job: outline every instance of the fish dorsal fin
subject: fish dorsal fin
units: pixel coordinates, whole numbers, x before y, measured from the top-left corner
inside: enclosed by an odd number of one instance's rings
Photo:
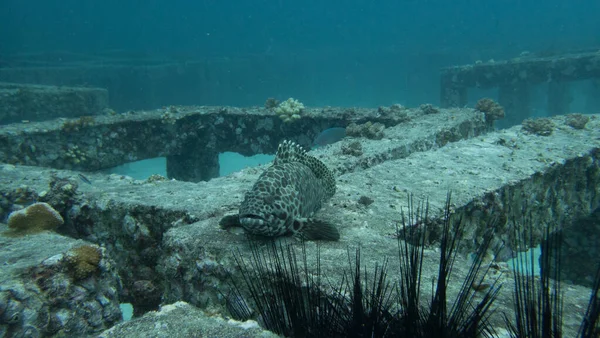
[[[332,197],[335,193],[336,189],[335,182],[335,178],[333,174],[324,163],[315,157],[308,154],[300,145],[288,140],[285,140],[279,144],[278,150],[274,161],[274,165],[280,165],[286,163],[299,163],[303,164],[311,170],[315,175],[320,180],[327,192],[327,198]]]
[[[280,164],[298,162],[303,162],[303,157],[308,156],[305,150],[299,145],[289,140],[285,140],[279,144],[276,156],[274,160],[274,165]]]

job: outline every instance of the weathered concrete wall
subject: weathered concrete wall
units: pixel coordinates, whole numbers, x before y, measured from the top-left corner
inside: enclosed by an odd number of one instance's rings
[[[450,67],[443,69],[440,79],[440,106],[445,107],[464,107],[468,102],[468,88],[500,88],[500,96],[505,96],[504,102],[500,100],[508,112],[507,117],[518,123],[530,115],[528,92],[531,85],[549,82],[548,112],[568,113],[568,104],[563,97],[568,94],[560,92],[556,92],[556,88],[564,87],[570,81],[576,81],[600,78],[600,51],[584,53],[561,55],[549,57],[538,57],[528,56],[516,58],[505,61],[492,61],[461,66]]]
[[[0,124],[14,123],[24,121],[43,121],[61,117],[69,118],[102,114],[108,107],[108,90],[100,88],[62,87],[6,83],[0,83]]]
[[[461,249],[470,252],[480,241],[492,215],[500,218],[495,245],[504,241],[509,248],[514,246],[513,234],[523,230],[518,220],[521,208],[526,202],[534,219],[534,240],[539,241],[546,226],[569,224],[600,206],[600,116],[593,115],[584,129],[575,129],[567,125],[568,117],[554,117],[552,135],[541,136],[527,132],[520,126],[452,143],[433,151],[415,152],[402,159],[383,158],[378,165],[364,167],[351,155],[340,156],[343,147],[357,141],[362,147],[365,157],[390,149],[388,145],[403,139],[410,144],[406,129],[390,128],[383,140],[348,139],[338,147],[328,147],[312,152],[333,168],[351,167],[338,177],[338,193],[316,216],[337,225],[341,233],[341,241],[321,243],[321,266],[324,274],[335,285],[343,276],[338,262],[347,261],[347,248],[360,245],[367,264],[379,263],[384,257],[397,258],[395,226],[402,206],[406,211],[406,193],[429,199],[432,217],[440,217],[447,190],[452,189],[454,211],[470,222]],[[210,303],[219,303],[219,292],[225,280],[236,273],[231,254],[234,248],[247,255],[247,238],[236,230],[226,231],[219,228],[218,222],[224,215],[236,212],[245,192],[262,172],[263,168],[251,168],[229,176],[198,183],[156,180],[136,181],[119,176],[89,175],[92,185],[81,184],[71,203],[60,210],[67,222],[62,231],[105,246],[112,257],[120,263],[125,292],[123,300],[132,302],[136,308],[151,309],[160,303],[182,300],[201,306]],[[0,169],[0,186],[2,190],[4,214],[16,204],[43,198],[52,174],[77,182],[76,172],[22,166],[2,165]],[[428,280],[437,273],[436,251],[426,251],[423,279]],[[574,309],[582,297],[564,297],[567,308]],[[428,231],[431,244],[439,238],[439,231],[434,224]],[[457,276],[466,273],[467,264],[455,266]],[[499,298],[510,300],[511,288],[507,286]],[[451,116],[439,114],[437,125],[443,125]],[[432,144],[439,134],[432,133],[429,137]],[[569,291],[585,294],[584,290],[574,288]],[[499,306],[510,307],[509,302],[500,302]],[[311,255],[308,265],[316,263]],[[435,124],[424,129],[436,130]],[[373,201],[365,204],[363,196]],[[315,244],[309,244],[309,253]]]
[[[306,109],[302,118],[291,123],[284,123],[273,111],[263,108],[203,107],[169,107],[159,110],[134,112],[122,115],[87,117],[76,119],[63,119],[33,123],[20,123],[8,125],[0,129],[0,162],[57,168],[89,171],[113,167],[124,163],[161,156],[167,156],[171,177],[191,181],[207,180],[218,175],[217,161],[209,161],[220,153],[229,151],[247,155],[274,153],[280,140],[289,139],[308,147],[320,132],[331,127],[344,127],[351,123],[379,122],[388,127],[390,135],[398,134],[382,147],[372,142],[364,146],[378,150],[356,158],[353,162],[361,162],[363,167],[371,166],[386,159],[399,158],[415,150],[423,150],[482,133],[492,126],[485,122],[481,113],[470,110],[455,110],[443,111],[438,114],[426,114],[420,109],[406,109],[396,112],[376,109],[346,108]]]
[[[517,81],[533,84],[544,83],[550,80],[564,82],[596,78],[600,78],[600,51],[588,53],[561,55],[549,57],[521,57],[503,61],[486,62],[477,64],[445,68],[442,73],[442,83],[450,86],[469,87],[490,88],[513,84]]]
[[[561,231],[556,232],[551,236],[560,236],[561,249],[561,261],[562,265],[559,272],[562,280],[589,287],[593,287],[594,281],[594,273],[600,265],[600,209],[596,209],[591,215],[575,220],[573,224]],[[550,263],[553,269],[555,266],[555,253],[551,253]],[[580,262],[577,264],[568,264],[571,262]]]
[[[239,322],[228,318],[212,315],[184,302],[179,302],[162,306],[159,311],[147,313],[143,317],[124,322],[102,333],[98,338],[127,338],[150,337],[208,337],[231,338],[247,337],[274,338],[281,337],[271,332],[263,329],[254,321]]]
[[[91,245],[91,243],[51,233],[43,233],[19,237],[0,235],[0,261],[2,265],[0,276],[0,337],[45,337],[57,335],[82,336],[96,334],[121,321],[121,315],[119,295],[121,291],[120,279],[117,273],[117,267],[107,254],[106,250],[102,250],[102,257],[96,273],[83,280],[77,280],[66,265],[64,256],[71,250],[78,247]],[[6,226],[0,225],[0,232],[7,231]]]

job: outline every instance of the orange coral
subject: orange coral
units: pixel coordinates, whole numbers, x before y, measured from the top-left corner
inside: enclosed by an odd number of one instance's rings
[[[9,228],[15,232],[18,233],[28,234],[41,232],[47,230],[53,230],[64,223],[64,221],[60,214],[47,203],[34,203],[26,208],[13,212],[9,215],[7,223]]]
[[[65,254],[64,258],[69,267],[70,270],[76,280],[84,279],[90,276],[97,271],[99,265],[102,258],[102,253],[100,247],[93,245],[85,245],[70,250],[70,251]]]

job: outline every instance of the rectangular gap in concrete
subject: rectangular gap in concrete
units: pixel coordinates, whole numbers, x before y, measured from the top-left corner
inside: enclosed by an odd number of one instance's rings
[[[219,158],[220,168],[219,176],[226,176],[234,172],[236,172],[248,167],[253,167],[255,166],[267,164],[273,160],[274,155],[266,154],[258,154],[251,156],[247,157],[235,152],[225,152],[219,154]]]
[[[101,172],[108,174],[116,174],[129,176],[135,179],[140,180],[144,180],[154,174],[158,174],[166,177],[166,157],[157,157],[155,158],[145,159],[143,160],[126,163],[115,167],[104,170]]]

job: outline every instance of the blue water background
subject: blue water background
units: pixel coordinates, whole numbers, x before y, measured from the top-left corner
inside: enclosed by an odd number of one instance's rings
[[[52,51],[67,51],[89,55],[110,51],[137,57],[189,60],[211,57],[233,60],[244,59],[251,61],[244,67],[232,67],[231,71],[247,77],[234,92],[203,97],[197,104],[227,104],[244,106],[261,104],[269,96],[284,98],[295,96],[310,105],[373,106],[395,103],[417,105],[426,102],[439,103],[439,68],[446,66],[484,60],[514,57],[525,51],[549,53],[600,46],[600,1],[594,0],[506,0],[408,1],[394,0],[368,1],[348,0],[318,1],[314,0],[294,1],[271,0],[195,1],[68,0],[60,1],[36,0],[1,0],[0,5],[0,54]],[[252,59],[269,58],[262,77],[244,68],[252,68]]]
[[[142,63],[161,61],[191,62],[195,60],[211,60],[204,74],[209,92],[190,93],[185,83],[173,83],[171,91],[157,102],[142,100],[115,104],[115,110],[156,108],[160,105],[181,104],[254,106],[263,104],[267,97],[285,98],[296,97],[309,106],[378,106],[399,103],[410,107],[425,103],[439,104],[439,74],[442,67],[492,59],[499,60],[518,56],[525,51],[543,55],[600,47],[600,1],[596,0],[461,0],[451,1],[433,0],[409,1],[313,0],[295,1],[273,0],[192,1],[72,0],[1,0],[0,5],[0,63],[6,56],[51,52],[83,59],[100,55],[138,60]],[[571,110],[591,113],[596,104],[573,86]],[[230,154],[221,159],[222,174],[230,173],[249,164]],[[532,107],[534,116],[544,116],[544,92],[536,95],[533,87]],[[475,90],[470,96],[470,104],[480,97],[494,93]],[[264,157],[250,164],[267,162],[271,157]],[[123,172],[135,172],[128,164]]]

